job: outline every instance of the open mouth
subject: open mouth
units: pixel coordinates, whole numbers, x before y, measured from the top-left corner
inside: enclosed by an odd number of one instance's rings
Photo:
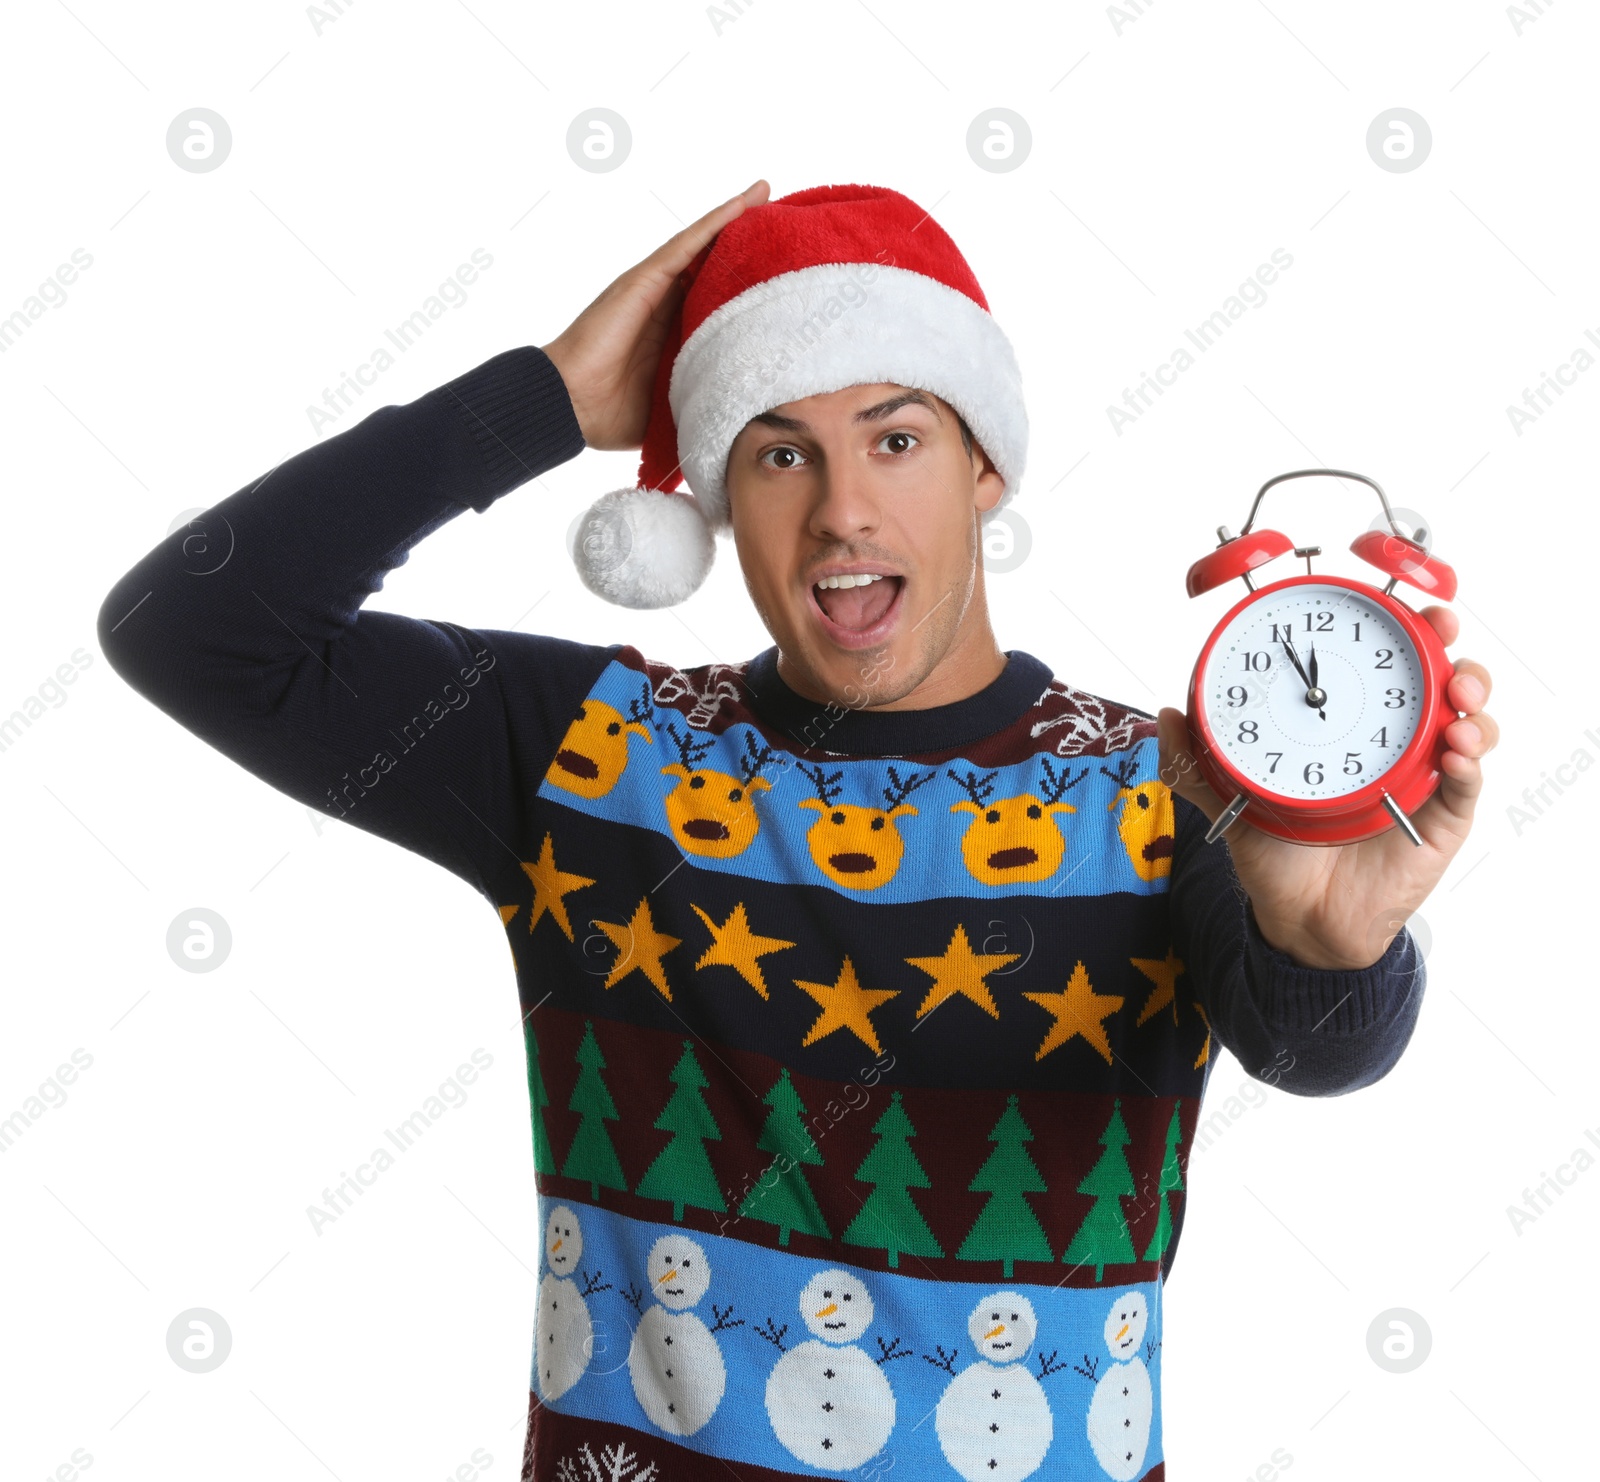
[[[883,641],[891,630],[898,613],[905,583],[903,576],[881,572],[831,573],[810,586],[810,597],[828,636],[843,647],[859,648]]]
[[[864,853],[845,852],[829,855],[829,863],[836,872],[847,874],[868,873],[876,869],[876,860],[870,855]]]
[[[1152,860],[1172,857],[1174,846],[1173,836],[1164,834],[1146,844],[1143,848],[1142,855],[1147,860]]]
[[[564,771],[574,776],[588,780],[592,780],[598,777],[599,773],[598,765],[588,757],[571,749],[563,748],[556,755],[556,763]]]
[[[714,819],[697,818],[686,820],[682,826],[682,831],[690,837],[703,841],[714,842],[726,841],[731,835],[726,825]]]
[[[1019,846],[996,851],[988,857],[987,863],[990,868],[998,870],[1023,867],[1035,863],[1038,857],[1035,850],[1026,846]]]

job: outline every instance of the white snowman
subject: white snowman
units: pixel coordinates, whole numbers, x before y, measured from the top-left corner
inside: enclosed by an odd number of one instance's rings
[[[1105,1322],[1104,1337],[1113,1362],[1098,1379],[1087,1417],[1087,1436],[1101,1466],[1116,1482],[1130,1482],[1141,1474],[1148,1444],[1153,1410],[1152,1385],[1140,1349],[1147,1327],[1146,1299],[1142,1293],[1133,1290],[1117,1298]]]
[[[845,1471],[859,1466],[883,1449],[896,1420],[895,1396],[879,1363],[857,1345],[874,1319],[874,1305],[865,1285],[852,1274],[832,1268],[816,1274],[800,1292],[800,1313],[813,1338],[784,1353],[770,1374],[765,1391],[766,1409],[779,1441],[801,1461],[823,1469]]]
[[[1053,1438],[1053,1416],[1042,1387],[1024,1362],[1037,1333],[1037,1319],[1029,1300],[1016,1292],[998,1291],[978,1304],[969,1317],[968,1332],[981,1358],[950,1381],[936,1409],[936,1432],[946,1459],[967,1482],[1019,1482],[1039,1469]]]
[[[684,1236],[671,1234],[658,1238],[647,1255],[646,1273],[655,1303],[643,1314],[629,1348],[628,1365],[635,1395],[648,1418],[663,1431],[684,1437],[700,1429],[713,1415],[723,1395],[728,1377],[720,1348],[711,1330],[690,1309],[707,1293],[710,1277],[709,1263],[701,1246]]]
[[[540,1283],[534,1372],[539,1394],[547,1403],[558,1399],[575,1385],[587,1368],[593,1346],[593,1324],[584,1298],[571,1274],[577,1271],[582,1252],[582,1232],[574,1212],[560,1204],[550,1211],[545,1238],[546,1272]]]

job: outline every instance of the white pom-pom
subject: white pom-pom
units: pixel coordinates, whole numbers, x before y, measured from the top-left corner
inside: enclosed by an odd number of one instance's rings
[[[612,491],[596,501],[577,528],[573,556],[581,580],[588,589],[613,604],[635,609],[654,609],[677,605],[695,592],[707,576],[716,554],[713,533],[692,495],[635,488]]]

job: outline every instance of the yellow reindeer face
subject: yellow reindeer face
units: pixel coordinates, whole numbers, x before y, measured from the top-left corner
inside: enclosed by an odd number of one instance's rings
[[[694,769],[677,762],[661,769],[663,774],[674,776],[679,781],[665,800],[666,815],[674,836],[684,850],[702,856],[725,858],[739,854],[751,844],[759,829],[759,820],[754,805],[753,792],[769,790],[771,783],[759,775],[748,782],[727,773],[708,769]]]
[[[1122,787],[1108,808],[1122,808],[1118,823],[1119,835],[1133,867],[1142,880],[1150,881],[1170,874],[1175,836],[1175,818],[1171,792],[1166,783],[1155,780]]]
[[[798,806],[819,811],[820,816],[809,828],[806,841],[814,863],[832,882],[852,890],[872,890],[892,880],[903,858],[904,844],[895,823],[900,817],[917,815],[917,808],[905,804],[885,809],[804,799]]]
[[[603,796],[613,788],[625,769],[628,760],[627,739],[629,734],[641,735],[650,745],[654,742],[647,728],[638,721],[626,718],[609,704],[588,698],[580,708],[577,717],[570,725],[545,777],[551,784],[590,800]]]
[[[981,805],[968,800],[953,804],[950,811],[974,814],[962,839],[962,857],[970,875],[984,883],[999,885],[1015,882],[1032,882],[1047,879],[1061,866],[1066,841],[1051,814],[1077,810],[1065,802],[1046,802],[1029,792]]]

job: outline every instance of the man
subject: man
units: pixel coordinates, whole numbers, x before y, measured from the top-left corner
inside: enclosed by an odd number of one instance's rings
[[[1238,823],[1217,845],[1202,837],[1222,805],[1193,770],[1178,709],[1152,716],[1075,689],[992,635],[979,556],[981,520],[1016,491],[1028,438],[1016,361],[965,261],[936,223],[894,191],[824,187],[772,201],[759,181],[622,275],[548,346],[511,350],[408,406],[384,408],[208,510],[201,520],[233,553],[204,577],[185,571],[180,535],[160,544],[107,595],[99,636],[117,672],[183,724],[286,793],[438,861],[484,894],[512,943],[525,1019],[542,1262],[524,1477],[818,1476],[1160,1478],[1162,1294],[1182,1223],[1187,1158],[1218,1041],[1255,1076],[1301,1095],[1336,1095],[1377,1081],[1403,1052],[1421,1007],[1423,964],[1402,922],[1435,884],[1466,836],[1494,728],[1483,666],[1456,663],[1441,787],[1413,817],[1421,849],[1397,831],[1343,850],[1290,845]],[[584,583],[625,606],[668,606],[696,589],[725,527],[774,647],[750,661],[681,671],[635,652],[359,610],[414,543],[469,507],[478,511],[584,448],[642,448],[639,484],[598,501],[577,542]],[[1447,643],[1455,617],[1425,610]]]

